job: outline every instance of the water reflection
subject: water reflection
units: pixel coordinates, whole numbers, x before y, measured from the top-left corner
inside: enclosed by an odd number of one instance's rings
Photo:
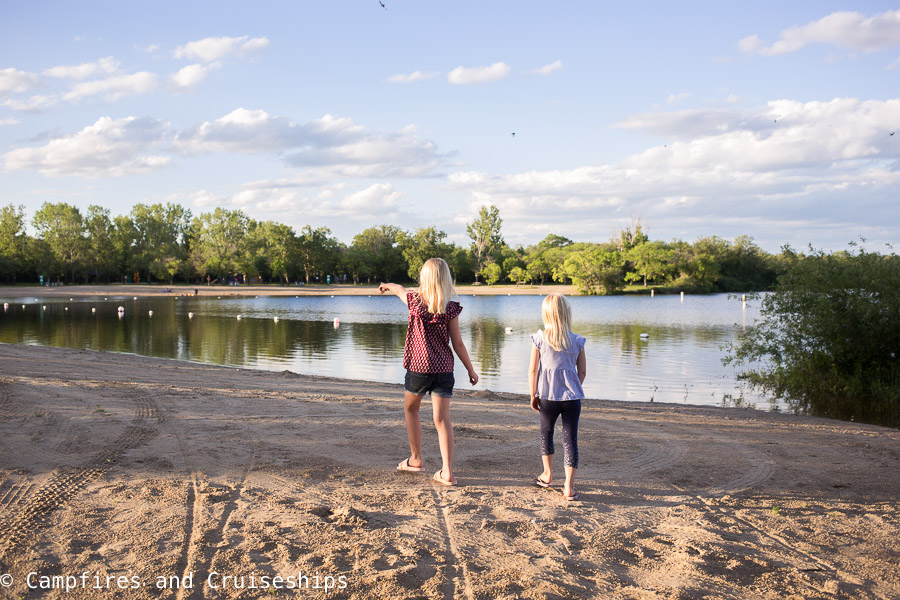
[[[377,297],[140,298],[76,299],[72,301],[41,299],[8,300],[10,307],[0,314],[0,342],[94,349],[219,364],[399,383],[403,379],[402,358],[407,319],[406,307],[395,298]],[[721,366],[721,345],[734,341],[744,327],[758,316],[758,309],[725,296],[688,297],[683,304],[678,297],[636,297],[572,298],[575,331],[587,337],[588,379],[585,387],[591,397],[631,400],[709,404],[740,403],[766,407],[768,401],[739,388],[732,370]],[[527,369],[531,346],[529,335],[540,328],[540,296],[484,297],[462,298],[461,333],[481,379],[479,387],[527,394]],[[457,360],[457,382],[466,386],[467,375]],[[334,329],[333,318],[340,317],[341,327]]]

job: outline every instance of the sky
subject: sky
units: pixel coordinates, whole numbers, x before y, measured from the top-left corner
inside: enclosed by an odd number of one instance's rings
[[[638,221],[653,240],[750,236],[765,250],[776,253],[783,244],[839,251],[863,237],[874,251],[900,240],[900,7],[882,2],[602,2],[462,1],[384,0],[261,2],[205,1],[23,2],[0,0],[0,205],[24,206],[28,220],[46,202],[104,206],[114,215],[127,214],[135,204],[179,203],[197,216],[221,207],[295,227],[328,227],[345,244],[367,227],[389,223],[410,231],[435,225],[459,245],[469,245],[466,228],[484,204],[499,207],[506,243],[528,246],[552,233],[582,242],[602,242]]]

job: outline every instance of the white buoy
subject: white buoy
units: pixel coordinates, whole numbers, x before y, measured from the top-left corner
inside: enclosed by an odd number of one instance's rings
[[[241,320],[242,319],[242,315],[238,314],[236,317],[237,320]]]
[[[71,298],[68,300],[72,301],[75,299]]]
[[[24,303],[22,306],[23,311],[24,309],[25,311],[26,306]]]
[[[153,316],[153,310],[149,310],[148,312],[148,316],[151,317]]]
[[[680,294],[681,301],[683,304],[684,300],[684,294],[683,290]]]
[[[193,312],[189,312],[188,314],[188,318],[191,319],[193,318]]]
[[[273,321],[276,323],[280,322],[279,321],[279,319],[277,316],[273,318]]]
[[[63,308],[65,309],[63,310],[68,311],[68,307],[67,306]]]
[[[640,336],[640,338],[645,340],[650,338],[648,337],[650,337],[648,333],[641,333]]]
[[[47,308],[46,305],[43,305],[42,308],[42,310],[46,311]]]
[[[94,307],[92,307],[92,313],[96,313],[96,308]]]
[[[123,313],[125,312],[125,308],[123,306],[119,306],[117,310],[119,313]]]
[[[651,289],[651,297],[654,297],[655,295],[655,290]]]
[[[340,321],[339,318],[334,318],[333,323],[333,325],[334,329],[338,329],[340,325]]]
[[[8,303],[4,303],[4,311],[8,310],[9,305]]]
[[[133,296],[133,300],[137,300],[139,298],[135,296],[134,298]]]
[[[107,299],[108,301],[108,297],[104,297],[105,302]]]

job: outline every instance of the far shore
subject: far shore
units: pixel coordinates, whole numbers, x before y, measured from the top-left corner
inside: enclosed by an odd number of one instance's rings
[[[325,295],[360,296],[378,295],[378,281],[370,285],[363,284],[259,285],[222,285],[106,284],[50,286],[30,285],[0,286],[0,297],[12,298],[35,297],[116,296],[217,296],[321,296]],[[550,293],[577,294],[574,286],[557,284],[551,285],[506,285],[460,285],[455,288],[460,295],[545,295]]]

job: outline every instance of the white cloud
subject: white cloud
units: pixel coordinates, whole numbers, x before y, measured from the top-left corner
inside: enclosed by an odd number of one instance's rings
[[[510,67],[501,61],[488,66],[484,66],[471,68],[467,68],[460,66],[452,70],[448,75],[448,82],[455,84],[476,84],[493,82],[505,78],[510,72]]]
[[[210,70],[217,67],[218,63],[213,63],[209,65],[193,64],[184,67],[170,77],[170,88],[176,91],[187,91],[193,88],[200,82],[206,78]]]
[[[19,123],[18,119],[12,118],[4,118],[0,119],[0,126],[11,125],[15,125]]]
[[[103,117],[93,124],[76,133],[57,138],[43,146],[13,150],[3,155],[6,171],[33,169],[50,176],[76,176],[90,178],[112,177],[152,171],[166,166],[171,161],[169,157],[150,154],[153,148],[160,146],[165,140],[168,125],[156,119],[130,117],[118,119]]]
[[[670,94],[666,99],[666,104],[673,104],[678,103],[690,97],[691,93],[686,92],[675,94]]]
[[[360,177],[420,177],[429,175],[441,164],[442,158],[432,142],[420,139],[415,128],[410,127],[394,132],[371,132],[349,119],[328,115],[304,124],[296,124],[283,117],[272,116],[264,111],[240,108],[213,122],[206,122],[179,133],[175,140],[175,147],[184,154],[219,152],[274,153],[281,155],[287,165],[326,172],[333,176]]]
[[[78,84],[69,92],[64,95],[63,99],[69,101],[76,101],[87,96],[103,95],[106,100],[114,101],[124,96],[141,94],[151,92],[157,88],[157,76],[153,73],[144,71],[132,74],[111,76],[105,79],[83,82]]]
[[[274,117],[262,110],[252,110],[239,108],[213,122],[205,122],[198,126],[179,133],[175,140],[175,147],[184,154],[190,155],[204,153],[235,152],[257,153],[281,151],[303,143],[303,129],[284,117]]]
[[[455,172],[448,177],[453,189],[469,192],[472,204],[492,203],[501,209],[505,221],[532,237],[552,231],[576,238],[605,239],[617,223],[625,224],[633,211],[643,214],[652,225],[660,224],[664,230],[654,232],[662,239],[679,235],[678,231],[705,231],[721,234],[729,229],[742,234],[741,225],[765,215],[769,222],[781,225],[769,232],[781,240],[771,240],[774,247],[804,233],[788,223],[820,221],[817,226],[842,237],[834,241],[844,242],[871,229],[866,223],[896,223],[892,213],[900,180],[900,147],[885,126],[900,112],[900,99],[881,101],[837,99],[827,102],[774,101],[753,111],[729,113],[720,109],[696,110],[634,116],[620,125],[671,138],[669,142],[634,155],[614,165],[593,165],[564,170],[525,172],[499,176],[478,172]]]
[[[269,41],[266,37],[250,38],[246,36],[239,37],[212,37],[190,42],[177,48],[174,53],[175,58],[186,58],[208,63],[217,61],[232,56],[244,57],[264,49],[269,46]]]
[[[562,61],[558,60],[554,62],[538,68],[524,72],[527,74],[540,75],[544,76],[548,75],[558,70],[562,69],[563,66]]]
[[[38,79],[37,75],[28,72],[20,71],[14,68],[8,68],[0,70],[0,95],[6,95],[12,93],[22,93],[27,91],[37,83]]]
[[[868,52],[880,51],[900,45],[900,10],[892,10],[870,17],[854,12],[835,12],[819,20],[800,26],[792,27],[781,32],[780,39],[770,46],[766,47],[764,42],[756,35],[747,36],[738,43],[739,49],[746,53],[773,56],[793,52],[813,43],[826,43],[847,49]]]
[[[38,95],[34,95],[25,101],[21,100],[11,99],[4,101],[2,105],[17,111],[26,112],[38,112],[46,110],[57,104],[59,100],[58,96]]]
[[[151,54],[158,52],[160,50],[160,46],[156,44],[152,44],[145,46],[136,48],[141,52]]]
[[[418,70],[408,74],[399,74],[393,75],[387,78],[387,81],[391,83],[408,83],[431,79],[440,75],[436,72],[423,72]]]
[[[345,225],[350,221],[372,222],[399,214],[396,201],[402,196],[390,183],[379,183],[366,188],[348,192],[348,185],[341,183],[306,189],[305,181],[301,186],[285,185],[283,181],[259,181],[249,185],[231,195],[221,195],[205,190],[170,197],[171,201],[186,201],[199,209],[225,207],[235,210],[241,210],[250,215],[262,215],[299,228],[314,221],[325,223],[336,220]]]
[[[389,212],[396,208],[397,202],[401,194],[389,183],[380,183],[348,195],[341,201],[340,206],[354,216],[383,212]]]
[[[114,73],[119,67],[119,63],[110,56],[94,62],[85,63],[75,66],[59,66],[53,67],[44,71],[43,75],[50,77],[61,79],[69,79],[82,80],[100,73],[110,74]]]

